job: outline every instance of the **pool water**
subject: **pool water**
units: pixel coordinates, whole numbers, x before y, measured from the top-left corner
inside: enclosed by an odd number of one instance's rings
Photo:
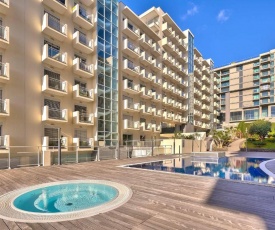
[[[77,211],[93,207],[98,206],[105,203],[115,199],[118,195],[118,190],[111,186],[102,184],[88,183],[70,183],[68,184],[63,184],[44,187],[27,192],[19,196],[13,201],[13,205],[18,209],[29,212],[40,213],[57,213]]]
[[[266,184],[275,184],[274,179],[270,177],[260,169],[259,164],[264,161],[268,160],[270,159],[256,158],[232,157],[213,158],[209,157],[189,157],[185,158],[178,158],[160,161],[144,163],[133,165],[128,165],[127,167],[144,169],[151,170],[163,171],[200,176],[216,177],[229,180],[247,181],[252,182]]]

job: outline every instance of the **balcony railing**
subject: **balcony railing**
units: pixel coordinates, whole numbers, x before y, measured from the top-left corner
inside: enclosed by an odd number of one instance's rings
[[[2,39],[6,41],[9,41],[9,27],[1,26],[0,27],[0,39]]]
[[[94,115],[92,114],[83,113],[78,111],[74,111],[73,114],[73,115],[76,119],[77,120],[76,123],[79,123],[94,124]]]
[[[124,119],[124,129],[129,129],[127,128],[134,129],[139,129],[140,126],[138,121],[131,121],[133,120]]]
[[[77,137],[73,138],[73,143],[80,148],[93,148],[94,146],[94,139],[92,138],[83,138],[85,137],[79,138],[80,137]]]
[[[48,46],[48,57],[50,57],[50,58],[63,63],[66,63],[66,61],[63,56],[59,49],[54,48],[50,46]]]
[[[65,92],[67,87],[65,86],[66,82],[61,81],[57,79],[49,77],[48,80],[48,84],[49,88],[61,91],[64,91]]]
[[[67,113],[67,109],[62,109],[64,110],[59,109],[51,108],[48,106],[44,106],[43,108],[42,117],[42,121],[54,120],[58,120],[63,122],[67,122],[68,118]]]
[[[9,114],[9,100],[7,99],[0,99],[0,113]]]
[[[0,63],[0,77],[8,78],[7,79],[8,81],[9,78],[9,64],[7,63]]]
[[[47,13],[45,13],[45,15],[48,14],[48,26],[57,31],[65,35],[66,35],[67,29],[67,25],[62,25],[59,20],[54,17],[51,15]]]

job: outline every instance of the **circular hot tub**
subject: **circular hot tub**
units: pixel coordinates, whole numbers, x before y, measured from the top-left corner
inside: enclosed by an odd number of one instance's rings
[[[0,197],[0,218],[14,221],[27,222],[51,222],[69,220],[87,217],[111,210],[118,207],[128,201],[131,197],[132,193],[130,189],[124,185],[109,181],[87,180],[66,181],[43,184],[22,189],[17,190],[6,194]]]

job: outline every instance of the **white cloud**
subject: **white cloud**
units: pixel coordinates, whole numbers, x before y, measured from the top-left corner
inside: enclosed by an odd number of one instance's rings
[[[186,13],[182,16],[182,18],[184,21],[187,17],[195,15],[197,12],[198,14],[198,8],[195,4],[191,3],[190,3],[192,6],[192,8],[188,9]]]
[[[224,9],[222,11],[221,9],[217,17],[218,22],[224,22],[228,20],[230,16],[229,13],[229,11]]]

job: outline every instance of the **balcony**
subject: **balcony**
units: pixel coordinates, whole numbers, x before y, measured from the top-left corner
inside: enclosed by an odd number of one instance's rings
[[[0,13],[5,15],[8,11],[9,7],[9,0],[1,0],[0,3]]]
[[[94,148],[94,139],[92,138],[81,138],[75,137],[74,139],[73,137],[73,143],[79,148],[80,148],[79,150],[83,149],[81,150],[89,149],[89,150]]]
[[[260,63],[265,63],[270,62],[270,58],[268,57],[262,57],[260,61],[262,62]]]
[[[152,48],[152,41],[146,34],[142,34],[139,40],[140,40],[140,44],[144,49],[148,49],[148,50]]]
[[[155,132],[160,132],[161,130],[161,125],[153,124],[152,125],[152,131]]]
[[[143,132],[144,131],[152,131],[152,124],[151,123],[141,122],[140,126]]]
[[[204,104],[202,107],[202,110],[210,111],[210,107],[209,106]]]
[[[42,28],[42,32],[58,41],[63,42],[67,37],[67,24],[62,25],[59,20],[55,17],[47,13],[45,13],[43,17]]]
[[[42,139],[42,150],[44,151],[56,148],[57,150],[58,144],[58,140],[59,142],[58,138],[53,138],[48,136],[44,136]],[[62,150],[66,149],[67,151],[68,147],[68,138],[66,137],[62,137],[61,140],[62,140],[61,142],[61,146]]]
[[[44,4],[50,8],[54,11],[62,15],[64,14],[67,9],[67,0],[42,0],[43,4]]]
[[[183,91],[181,97],[185,99],[189,98],[188,97],[188,93],[185,93]]]
[[[202,115],[202,119],[206,120],[210,120],[210,115],[204,114]]]
[[[162,95],[157,93],[158,92],[152,92],[153,98],[152,100],[156,102],[161,102],[162,100]]]
[[[202,92],[197,89],[194,89],[194,95],[200,97],[202,96]]]
[[[201,121],[196,121],[195,119],[194,124],[194,126],[199,127],[201,127],[203,125]]]
[[[140,50],[138,46],[134,45],[135,44],[128,39],[125,39],[123,42],[123,52],[129,56],[134,59],[140,57]]]
[[[0,99],[0,116],[1,118],[5,117],[9,117],[10,115],[10,100],[8,99]]]
[[[194,77],[194,84],[197,86],[201,87],[202,85],[202,83],[198,78]]]
[[[6,83],[10,80],[10,76],[9,63],[0,63],[0,83]]]
[[[160,109],[156,109],[158,108],[154,107],[153,106],[152,111],[153,116],[162,117],[162,110]]]
[[[182,108],[183,111],[187,111],[188,109],[188,105],[183,105]]]
[[[85,9],[78,4],[76,4],[73,8],[73,22],[77,24],[83,28],[87,30],[91,30],[93,28],[94,24],[94,18],[92,14],[88,15]]]
[[[170,36],[172,33],[172,27],[169,26],[167,22],[163,24],[162,25],[162,32],[163,32],[165,36]]]
[[[182,38],[181,40],[180,38],[179,43],[179,49],[180,47],[183,51],[187,51],[187,45]]]
[[[42,116],[42,121],[55,122],[61,123],[65,123],[68,122],[68,114],[67,109],[59,109],[49,108],[49,106],[45,106],[43,107]]]
[[[168,67],[164,67],[162,73],[163,71],[163,75],[170,78],[172,73],[172,72]]]
[[[170,84],[166,81],[164,81],[162,86],[163,88],[163,90],[168,91],[170,90]]]
[[[152,81],[152,74],[144,69],[142,70],[141,71],[141,76],[143,81],[150,82]]]
[[[158,43],[154,43],[152,46],[153,48],[152,53],[156,56],[158,56],[162,54],[161,49]]]
[[[174,48],[174,46],[172,42],[169,38],[165,37],[167,38],[163,38],[162,41],[162,46],[167,50],[170,52],[172,52]]]
[[[85,78],[90,78],[94,76],[94,68],[92,64],[90,65],[88,65],[80,60],[80,58],[75,58],[73,61],[73,72],[78,75]]]
[[[181,117],[180,122],[183,123],[187,123],[187,118],[183,117]]]
[[[0,26],[0,48],[5,49],[8,47],[9,43],[9,27]]]
[[[131,81],[127,79],[124,79],[123,82],[123,91],[128,93],[131,94],[138,95],[140,93],[140,89],[139,85],[133,85],[135,84]]]
[[[125,19],[123,22],[122,29],[123,33],[127,36],[133,40],[135,40],[139,39],[140,35],[140,30],[131,24],[128,19]]]
[[[73,86],[73,98],[83,102],[93,102],[94,100],[94,90],[92,89],[87,89],[83,87],[79,87],[81,86],[78,84],[77,84]]]
[[[139,66],[134,65],[134,63],[127,59],[126,58],[123,62],[123,68],[124,72],[134,77],[139,77],[140,75],[140,70]]]
[[[219,108],[219,104],[216,102],[214,102],[213,106],[217,108]]]
[[[87,6],[91,6],[94,2],[94,0],[81,0],[81,2]]]
[[[83,34],[78,31],[76,31],[73,35],[73,47],[78,50],[86,54],[91,54],[94,50],[94,46],[93,41],[92,39],[88,39],[86,35]]]
[[[202,101],[210,102],[210,97],[209,97],[205,95],[202,96]]]
[[[154,82],[151,82],[159,86],[162,86],[162,79],[157,77],[158,76],[154,75],[152,77],[152,81]]]
[[[140,130],[140,126],[139,121],[134,121],[126,119],[125,118],[123,122],[124,126],[124,129],[129,130]]]
[[[48,75],[44,75],[43,77],[42,84],[42,92],[48,93],[53,95],[62,96],[66,95],[68,94],[67,85],[67,81],[61,81],[61,80],[50,77]]]
[[[208,77],[205,75],[203,75],[202,80],[203,82],[209,85],[210,84],[210,80],[209,77]]]
[[[152,115],[152,108],[145,105],[141,105],[140,110],[141,108],[142,113],[146,115]]]
[[[129,99],[124,99],[123,103],[123,107],[125,111],[134,112],[139,112],[140,110],[140,108],[139,103],[132,103],[134,102],[127,100]]]
[[[146,66],[148,66],[148,65],[152,64],[152,58],[153,57],[149,56],[149,54],[144,51],[141,53],[140,62],[141,63]]]
[[[152,97],[152,90],[147,90],[146,87],[142,87],[140,92],[141,92],[140,98],[141,97],[145,99],[152,99],[153,95]]]
[[[166,51],[163,56],[163,61],[165,65],[170,66],[172,65],[172,59],[173,59],[171,55],[169,55]]]
[[[90,126],[94,125],[94,116],[91,112],[91,114],[82,113],[78,111],[74,111],[73,114],[73,118],[74,124],[81,125],[85,125]]]
[[[63,68],[67,67],[67,53],[61,53],[60,50],[54,48],[49,46],[48,44],[45,44],[43,47],[42,62],[49,65],[60,69],[65,69]]]
[[[195,110],[194,108],[194,115],[197,116],[201,117],[202,116],[202,112],[198,111],[200,110]]]
[[[208,67],[204,66],[203,65],[202,72],[204,74],[205,74],[209,75],[210,73],[210,69]]]
[[[160,62],[155,59],[153,60],[152,61],[152,67],[154,71],[161,71],[162,67],[162,66],[161,62]]]
[[[194,105],[195,105],[200,107],[202,104],[202,102],[198,100],[194,99]]]

